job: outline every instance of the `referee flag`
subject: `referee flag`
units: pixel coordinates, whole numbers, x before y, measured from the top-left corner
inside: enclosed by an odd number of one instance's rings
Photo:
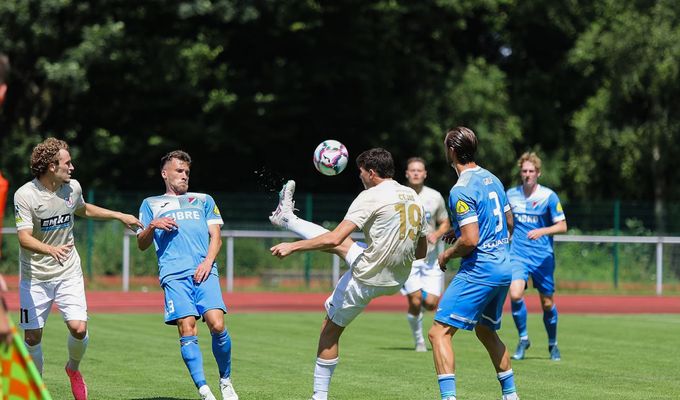
[[[2,400],[17,400],[21,399],[42,400],[53,400],[43,382],[41,377],[26,348],[22,339],[13,323],[10,321],[12,340],[10,345],[0,344],[0,372],[1,378],[0,383],[2,390]]]

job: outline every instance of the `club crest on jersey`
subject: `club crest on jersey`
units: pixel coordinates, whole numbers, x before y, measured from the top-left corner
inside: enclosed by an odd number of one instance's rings
[[[460,200],[458,200],[456,204],[456,210],[457,214],[464,214],[468,212],[469,211],[469,207],[464,201]]]
[[[197,197],[189,197],[187,198],[188,204],[193,205],[197,205],[199,200],[198,199]]]
[[[75,204],[73,200],[72,200],[70,196],[68,196],[64,198],[64,199],[66,203],[67,207],[72,208],[76,205]]]

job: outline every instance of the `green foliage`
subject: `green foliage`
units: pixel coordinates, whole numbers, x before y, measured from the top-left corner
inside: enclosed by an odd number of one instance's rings
[[[534,344],[523,361],[512,362],[519,395],[525,398],[545,398],[546,394],[563,400],[591,398],[639,399],[642,392],[647,399],[674,399],[680,390],[676,374],[674,353],[659,343],[673,343],[677,336],[676,330],[668,328],[680,323],[678,315],[604,315],[592,316],[560,314],[559,336],[562,362],[549,361],[541,315],[529,314],[528,325]],[[161,314],[93,314],[89,322],[90,345],[81,366],[91,397],[98,399],[187,399],[196,397],[196,392],[180,356],[176,328],[163,325]],[[239,397],[246,399],[301,399],[311,395],[313,369],[320,324],[324,315],[320,313],[276,313],[244,314],[236,312],[225,317],[232,341],[232,378]],[[437,398],[439,394],[431,353],[415,353],[412,348],[412,338],[402,313],[364,313],[343,333],[340,362],[332,380],[330,394],[335,400]],[[460,330],[455,337],[458,395],[467,399],[500,398],[500,389],[486,351],[472,333]],[[68,355],[64,343],[68,331],[54,319],[47,323],[43,339],[45,357],[44,379],[54,399],[70,398],[70,389],[62,367]],[[205,325],[199,322],[199,338],[208,384],[215,389],[218,377],[210,348],[210,338]],[[499,335],[509,348],[515,345],[517,337],[510,315],[506,315]],[[423,326],[428,329],[432,320],[429,312]],[[264,365],[267,378],[262,379]]]

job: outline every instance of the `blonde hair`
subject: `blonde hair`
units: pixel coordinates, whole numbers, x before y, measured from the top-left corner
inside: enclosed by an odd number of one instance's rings
[[[541,170],[542,162],[541,160],[535,152],[524,152],[526,153],[522,154],[518,161],[518,166],[521,171],[522,165],[523,163],[527,161],[532,163],[538,172],[542,171]]]
[[[45,140],[34,147],[31,157],[31,173],[37,178],[43,175],[47,170],[50,164],[58,162],[58,156],[59,150],[69,150],[69,146],[65,141],[50,137]]]

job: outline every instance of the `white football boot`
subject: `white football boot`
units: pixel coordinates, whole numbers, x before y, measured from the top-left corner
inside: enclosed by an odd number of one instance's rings
[[[204,385],[199,388],[199,395],[201,396],[201,400],[217,400],[215,396],[213,394],[208,386],[209,385]]]
[[[269,218],[273,225],[286,229],[290,219],[295,218],[294,211],[294,204],[293,197],[295,189],[295,180],[288,180],[279,193],[279,202],[276,209],[274,210]]]
[[[220,390],[222,395],[222,399],[225,400],[238,400],[239,398],[234,389],[232,383],[230,379],[221,379],[220,382]]]

